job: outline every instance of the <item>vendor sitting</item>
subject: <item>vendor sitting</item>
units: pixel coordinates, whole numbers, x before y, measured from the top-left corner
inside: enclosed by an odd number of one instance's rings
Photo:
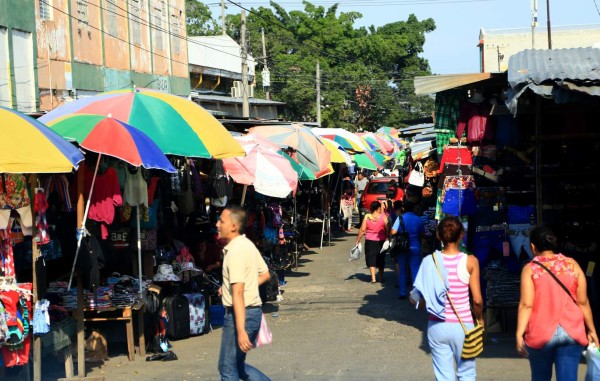
[[[196,239],[194,249],[195,249],[193,254],[196,261],[195,262],[199,268],[208,273],[213,272],[219,274],[219,279],[222,265],[222,248],[210,234],[206,233],[202,233]]]

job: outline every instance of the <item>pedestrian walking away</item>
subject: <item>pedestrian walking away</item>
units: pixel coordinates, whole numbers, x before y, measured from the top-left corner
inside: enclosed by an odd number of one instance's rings
[[[364,234],[365,238],[365,257],[366,265],[369,269],[371,278],[371,283],[376,283],[376,269],[379,269],[379,281],[383,283],[384,279],[383,277],[385,265],[385,253],[381,253],[382,246],[388,235],[387,227],[388,225],[386,216],[382,211],[382,204],[378,201],[373,201],[370,207],[371,213],[366,215],[362,223],[356,239],[355,246],[359,243]]]
[[[270,276],[266,263],[255,246],[244,234],[246,223],[246,213],[240,206],[229,206],[223,211],[217,224],[219,236],[228,242],[224,250],[223,269],[223,282],[220,292],[225,309],[225,313],[218,367],[222,381],[236,381],[240,380],[265,381],[271,380],[257,369],[245,363],[247,353],[255,347],[257,337],[260,327],[262,315],[262,304],[259,294],[259,286],[269,280]]]
[[[579,361],[583,350],[590,342],[599,344],[597,335],[587,294],[586,275],[574,259],[558,253],[557,237],[548,227],[538,226],[529,231],[530,246],[535,258],[523,267],[521,277],[521,296],[519,305],[516,335],[516,349],[521,356],[529,358],[532,381],[551,381],[554,364],[557,381],[578,380]]]
[[[429,317],[427,335],[432,357],[434,374],[437,381],[453,381],[457,378],[462,381],[476,380],[475,358],[465,360],[461,357],[465,336],[462,323],[468,331],[474,327],[473,315],[479,325],[483,325],[483,302],[480,285],[480,272],[477,257],[460,252],[459,245],[464,235],[464,226],[458,217],[445,217],[439,224],[437,228],[438,239],[443,243],[443,250],[435,252],[424,259],[419,270],[410,299],[417,307],[422,306],[424,300]],[[469,296],[470,291],[472,298],[472,314]]]

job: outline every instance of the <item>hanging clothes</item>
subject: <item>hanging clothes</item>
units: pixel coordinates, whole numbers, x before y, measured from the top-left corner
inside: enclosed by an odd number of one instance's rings
[[[74,211],[70,196],[69,183],[68,179],[66,175],[62,174],[63,175],[53,175],[48,177],[46,181],[44,186],[46,195],[50,195],[51,193],[56,192],[60,200],[62,201],[65,212],[70,212]]]
[[[33,219],[30,206],[31,202],[27,190],[27,182],[25,176],[22,174],[2,174],[0,177],[0,229],[6,229],[9,221],[12,210],[16,210],[21,217],[22,225],[29,228],[33,226]]]
[[[113,167],[109,167],[102,173],[98,172],[93,190],[89,209],[88,218],[95,221],[101,222],[101,233],[102,239],[108,238],[108,230],[106,225],[110,225],[114,221],[115,213],[115,207],[123,205],[123,201],[116,171]],[[89,193],[93,176],[93,174],[86,166],[85,173],[85,190],[87,191],[86,198],[89,198]]]
[[[35,239],[38,245],[42,245],[46,244],[50,242],[50,237],[48,233],[48,225],[46,217],[46,212],[49,206],[46,197],[45,193],[39,188],[36,192],[34,200],[34,209],[36,212],[36,217],[35,221],[37,232]]]
[[[14,258],[13,243],[11,235],[12,223],[13,219],[9,219],[9,224],[5,230],[0,230],[0,247],[1,267],[0,269],[3,276],[9,277],[13,277],[16,275],[15,271]]]
[[[31,332],[32,310],[32,301],[31,297],[32,283],[23,283],[16,286],[18,287],[0,291],[0,299],[5,309],[6,313],[7,337],[5,343],[0,349],[4,366],[9,367],[24,365],[28,363],[31,341],[28,336]]]
[[[132,174],[132,170],[125,171],[125,184],[123,196],[123,202],[131,206],[138,206],[143,205],[148,207],[148,186],[142,175],[142,171],[140,169],[136,169]]]

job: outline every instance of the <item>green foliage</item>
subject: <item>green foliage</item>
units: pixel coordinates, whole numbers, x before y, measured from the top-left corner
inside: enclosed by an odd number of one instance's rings
[[[327,8],[304,1],[304,11],[287,11],[280,5],[271,0],[270,7],[253,8],[247,15],[247,39],[250,54],[258,60],[257,75],[257,95],[262,94],[260,73],[265,64],[269,67],[271,74],[270,98],[287,104],[282,118],[298,121],[316,121],[316,66],[318,60],[321,70],[321,114],[323,127],[339,127],[351,130],[361,129],[373,131],[384,125],[401,127],[401,121],[431,115],[433,104],[431,98],[414,96],[414,76],[430,75],[429,63],[418,55],[422,53],[426,34],[436,29],[433,19],[419,20],[412,14],[405,21],[399,21],[379,27],[357,28],[353,24],[363,16],[357,12],[338,12],[337,4]],[[241,17],[228,15],[227,20],[227,33],[239,42]],[[265,34],[267,58],[262,58],[261,29]]]
[[[186,18],[187,32],[188,36],[203,36],[216,35],[221,33],[221,29],[217,22],[212,18],[212,14],[208,6],[197,0],[185,0],[186,12]]]

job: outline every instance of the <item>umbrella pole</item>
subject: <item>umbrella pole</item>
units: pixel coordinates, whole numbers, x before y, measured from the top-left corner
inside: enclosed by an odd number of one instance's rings
[[[307,233],[309,229],[309,213],[311,197],[312,188],[313,180],[311,180],[310,185],[308,200],[307,205],[306,215],[305,224],[305,228],[303,238],[303,242],[307,241],[306,240]]]
[[[243,207],[243,204],[244,206],[247,190],[247,185],[244,185],[242,194],[240,206]]]
[[[94,172],[88,198],[84,212],[82,221],[81,226],[77,234],[77,246],[75,254],[71,272],[68,285],[68,291],[70,290],[78,256],[80,249],[83,236],[84,236],[85,228],[91,202],[91,199],[98,170],[100,162],[102,156],[103,155],[99,154],[97,160],[96,166]]]
[[[142,261],[141,242],[140,227],[141,223],[140,220],[141,218],[140,207],[138,204],[137,209],[137,240],[138,262],[138,266],[139,288],[139,292],[141,295],[143,291],[142,284]]]

